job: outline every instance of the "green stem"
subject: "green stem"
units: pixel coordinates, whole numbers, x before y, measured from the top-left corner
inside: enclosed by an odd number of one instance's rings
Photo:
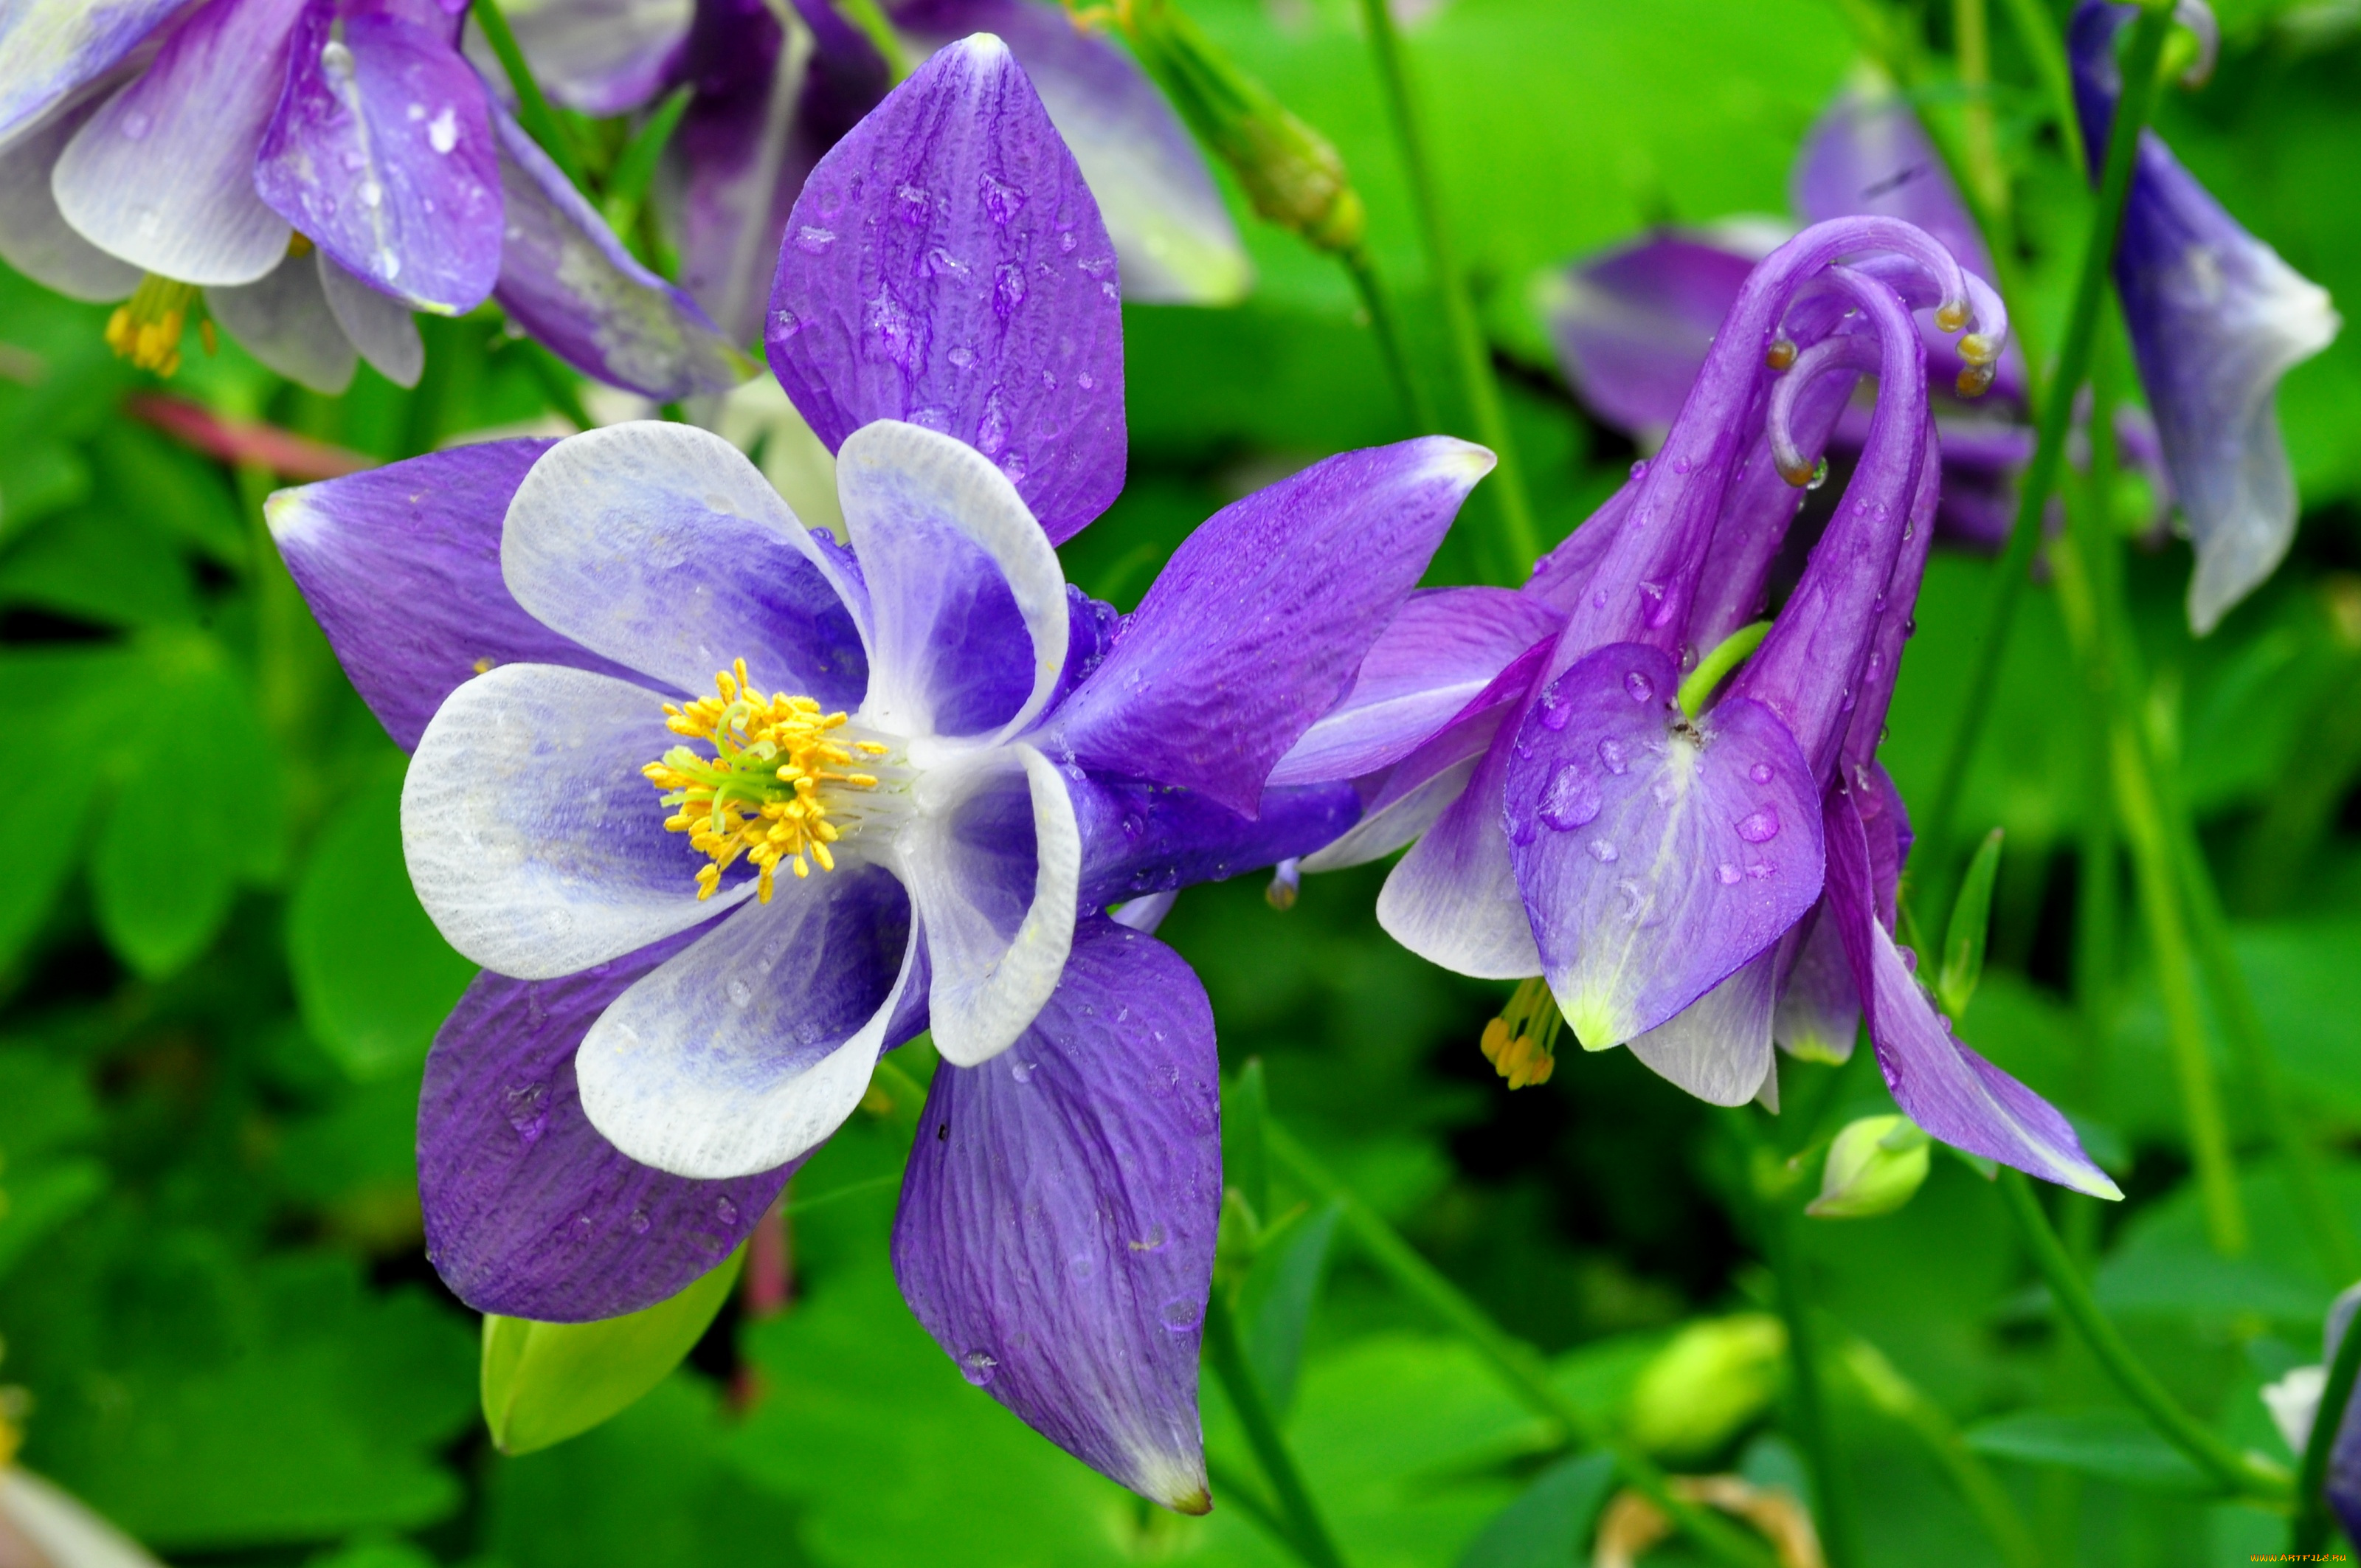
[[[2158,93],[2159,59],[2172,22],[2170,5],[2147,5],[2132,27],[2123,63],[2124,88],[2118,103],[2090,230],[2055,370],[2039,396],[2037,446],[2021,484],[2017,512],[1982,612],[1962,706],[1945,751],[1921,859],[1932,868],[1947,866],[1952,823],[1994,691],[2013,619],[2042,532],[2041,516],[2062,464],[2075,396],[2087,373],[2139,141]]]
[[[2361,1365],[2361,1323],[2348,1322],[2331,1367],[2301,1458],[2297,1494],[2297,1509],[2290,1534],[2290,1554],[2314,1555],[2324,1552],[2330,1541],[2331,1523],[2325,1493],[2327,1469]]]
[[[1805,1266],[1796,1248],[1795,1217],[1784,1190],[1790,1184],[1773,1151],[1764,1146],[1745,1108],[1731,1116],[1752,1159],[1764,1251],[1776,1284],[1779,1311],[1785,1325],[1795,1424],[1812,1475],[1819,1530],[1828,1568],[1851,1568],[1860,1562],[1860,1548],[1849,1483],[1830,1429],[1817,1329],[1807,1300]]]
[[[1875,1408],[1908,1429],[1921,1442],[1977,1515],[2010,1568],[2045,1568],[2037,1541],[2005,1488],[1982,1456],[1971,1450],[1942,1408],[1901,1375],[1874,1345],[1855,1336],[1845,1335],[1840,1360]]]
[[[1630,1441],[1565,1395],[1551,1380],[1546,1364],[1531,1345],[1509,1333],[1414,1250],[1391,1226],[1324,1168],[1276,1121],[1266,1120],[1265,1135],[1269,1151],[1295,1179],[1321,1199],[1335,1202],[1367,1258],[1402,1291],[1466,1340],[1488,1362],[1508,1389],[1538,1414],[1558,1424],[1572,1441],[1612,1453],[1623,1479],[1673,1519],[1676,1526],[1718,1559],[1737,1568],[1770,1568],[1771,1553],[1736,1528],[1672,1494],[1663,1471]]]
[[[1478,438],[1496,454],[1495,489],[1501,515],[1503,542],[1518,581],[1541,553],[1542,545],[1520,463],[1510,436],[1488,344],[1480,328],[1444,218],[1399,37],[1387,0],[1363,0],[1362,11],[1435,285],[1439,295],[1464,390]]]
[[[2044,0],[2004,0],[2013,27],[2025,52],[2031,58],[2052,101],[2050,105],[2069,165],[2077,171],[2088,167],[2070,71],[2059,38],[2056,16]]]
[[[1344,1560],[1316,1507],[1245,1354],[1224,1292],[1217,1285],[1209,1300],[1205,1321],[1205,1353],[1271,1488],[1274,1502],[1287,1527],[1283,1538],[1310,1568],[1344,1568]]]
[[[1985,0],[1953,0],[1954,34],[1958,69],[1964,99],[1961,108],[1965,160],[1970,181],[1984,211],[1997,216],[2007,213],[2010,191],[1998,157],[1991,97],[1990,40]]]
[[[1429,400],[1413,375],[1389,295],[1364,244],[1337,254],[1360,295],[1390,376],[1415,432],[1422,434],[1435,432],[1440,426]]]
[[[1206,1462],[1208,1479],[1224,1507],[1238,1508],[1275,1539],[1292,1546],[1289,1528],[1275,1507],[1242,1472],[1234,1471],[1209,1456]]]
[[[577,149],[540,87],[497,0],[474,0],[473,13],[518,98],[518,118],[528,134],[545,150],[577,191],[590,194]]]
[[[2042,1210],[2026,1176],[2012,1168],[2002,1168],[1998,1177],[2004,1198],[2058,1306],[2091,1348],[2103,1368],[2159,1433],[2226,1489],[2268,1504],[2285,1505],[2290,1497],[2290,1478],[2279,1467],[2238,1452],[2181,1408],[2136,1357],[2098,1306]]]

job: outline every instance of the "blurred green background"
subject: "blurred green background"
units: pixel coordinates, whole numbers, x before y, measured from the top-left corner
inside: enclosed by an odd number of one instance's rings
[[[1289,1559],[1219,1486],[1246,1450],[1208,1378],[1216,1512],[1178,1519],[1098,1479],[966,1384],[901,1306],[885,1258],[898,1151],[892,1123],[858,1116],[789,1189],[793,1299],[762,1318],[733,1304],[671,1381],[608,1426],[523,1460],[493,1453],[476,1410],[477,1324],[423,1260],[412,1151],[417,1077],[432,1032],[471,971],[434,934],[403,878],[395,811],[402,760],[346,685],[260,530],[270,472],[199,455],[138,411],[158,389],[384,460],[550,418],[543,382],[489,316],[429,322],[426,379],[406,393],[369,372],[333,401],[280,383],[227,345],[162,389],[104,349],[104,316],[0,273],[0,1379],[24,1464],[68,1487],[175,1564],[541,1567],[1275,1564]],[[1567,1056],[1548,1085],[1510,1095],[1475,1047],[1506,988],[1456,980],[1405,956],[1373,923],[1379,868],[1312,880],[1282,915],[1255,880],[1189,892],[1163,929],[1205,977],[1229,1069],[1263,1058],[1274,1112],[1501,1322],[1550,1354],[1574,1398],[1642,1431],[1676,1467],[1803,1487],[1776,1361],[1733,1353],[1653,1425],[1634,1382],[1674,1336],[1769,1304],[1730,1123],[1616,1053]],[[1857,14],[1837,0],[1432,0],[1401,7],[1453,222],[1509,380],[1510,411],[1549,539],[1578,523],[1635,454],[1579,413],[1553,367],[1528,300],[1537,272],[1657,225],[1785,211],[1785,172],[1805,128],[1855,67]],[[2100,994],[2074,994],[2069,955],[2092,744],[2048,592],[2019,619],[1964,820],[2008,828],[1991,973],[1962,1032],[2079,1117],[2131,1201],[2076,1221],[2103,1250],[2099,1294],[2177,1393],[2237,1443],[2289,1459],[2256,1391],[2318,1350],[2326,1299],[2264,1145],[2233,1096],[2253,1244],[2236,1259],[2211,1254],[2198,1223],[2158,1005],[2135,938]],[[2294,558],[2212,639],[2191,641],[2180,616],[2187,549],[2160,540],[2133,557],[2133,587],[2162,707],[2300,1115],[2337,1147],[2336,1196],[2361,1217],[2361,334],[2290,377],[2281,402],[2306,513]],[[2180,1568],[2279,1549],[2284,1522],[2207,1499],[2057,1330],[1992,1188],[1941,1157],[1917,1201],[1885,1219],[1808,1225],[1805,1241],[1836,1344],[1872,1346],[1913,1394],[1839,1371],[1830,1387],[1872,1563],[2003,1563],[1959,1487],[1961,1453],[2006,1489],[2047,1563]],[[1570,1563],[1606,1485],[1341,1240],[1325,1253],[1286,1418],[1301,1464],[1356,1568]],[[1131,478],[1119,504],[1064,552],[1074,580],[1127,608],[1184,532],[1225,501],[1320,455],[1406,433],[1343,272],[1237,203],[1259,288],[1235,311],[1127,310]],[[2350,3],[2224,5],[2225,58],[2203,93],[2170,94],[2159,127],[2235,214],[2353,310],[2361,295],[2361,10]],[[1401,179],[1348,0],[1202,0],[1205,27],[1345,153],[1431,386],[1452,385]],[[1925,798],[1956,706],[1988,565],[1939,555],[1927,580],[1886,755],[1906,795]],[[2055,308],[2082,211],[2026,63],[1996,28],[1997,123],[2028,236],[2036,312]],[[1891,1109],[1863,1051],[1850,1069],[1790,1070],[1831,1117]],[[1477,578],[1489,511],[1479,495],[1433,580]],[[1944,46],[1944,7],[1912,22]]]

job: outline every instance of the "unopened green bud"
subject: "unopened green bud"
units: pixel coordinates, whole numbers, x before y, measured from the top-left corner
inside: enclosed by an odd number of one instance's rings
[[[1105,8],[1076,11],[1078,26],[1109,17],[1125,30],[1144,67],[1197,135],[1232,168],[1260,217],[1295,232],[1319,249],[1345,253],[1357,247],[1366,229],[1366,211],[1337,150],[1323,135],[1284,107],[1262,83],[1242,70],[1172,0],[1116,0]]]
[[[1633,1387],[1629,1412],[1630,1436],[1649,1453],[1674,1458],[1700,1457],[1717,1449],[1763,1411],[1778,1391],[1786,1343],[1785,1329],[1777,1318],[1761,1312],[1691,1323],[1679,1332],[1642,1369]]]
[[[1806,1213],[1819,1218],[1863,1218],[1889,1213],[1907,1203],[1926,1179],[1930,1157],[1928,1135],[1903,1115],[1887,1115],[1856,1119],[1839,1133],[1827,1157],[1820,1194],[1806,1206]]]

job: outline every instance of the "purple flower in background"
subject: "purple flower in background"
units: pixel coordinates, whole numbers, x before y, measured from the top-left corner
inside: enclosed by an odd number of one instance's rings
[[[2202,635],[2273,572],[2292,542],[2299,502],[2277,420],[2276,388],[2286,372],[2327,346],[2342,325],[2326,292],[2291,269],[2271,247],[2246,232],[2176,159],[2156,133],[2144,130],[2123,220],[2114,272],[2142,381],[2197,560],[2187,599],[2191,624]],[[2083,0],[2070,20],[2068,43],[2078,105],[2094,181],[2100,172],[2120,86],[2114,40],[2135,8]]]
[[[760,335],[764,293],[791,205],[818,159],[887,92],[892,75],[875,43],[824,0],[799,0],[782,12],[758,0],[544,0],[511,9],[521,45],[555,97],[588,114],[613,114],[642,105],[681,82],[695,89],[653,193],[679,255],[684,286],[738,342]],[[1058,7],[1034,0],[890,0],[882,9],[912,57],[980,30],[1001,36],[1028,76],[1098,200],[1119,261],[1125,295],[1136,302],[1232,303],[1246,292],[1251,274],[1234,225],[1191,137],[1126,52],[1104,38],[1080,32]]]
[[[1358,802],[1344,784],[1267,789],[1273,763],[1342,693],[1490,457],[1444,436],[1334,457],[1219,512],[1182,545],[1128,618],[1069,589],[1052,546],[1090,522],[1120,488],[1125,457],[1119,296],[1111,246],[1080,173],[1005,45],[981,35],[939,52],[820,161],[795,209],[771,300],[773,367],[836,457],[850,549],[806,530],[740,454],[706,432],[654,423],[456,450],[280,495],[269,512],[280,549],[357,687],[413,759],[403,797],[404,844],[420,897],[455,947],[487,967],[436,1039],[421,1102],[420,1161],[430,1256],[458,1295],[484,1310],[566,1321],[618,1314],[670,1296],[723,1257],[863,1093],[880,1052],[930,1026],[940,1055],[895,1230],[905,1297],[962,1372],[1083,1461],[1173,1508],[1206,1506],[1194,1379],[1221,1192],[1213,1036],[1202,991],[1177,954],[1099,913],[1109,904],[1296,856],[1349,827]]]
[[[2333,1300],[2324,1319],[2322,1361],[2295,1367],[2260,1392],[2288,1446],[2299,1455],[2304,1453],[2322,1410],[2329,1372],[2361,1306],[2361,1285],[2349,1286]],[[2361,1419],[2351,1401],[2333,1418],[2338,1421],[2324,1484],[2327,1501],[2349,1538],[2361,1538]]]
[[[1926,233],[1894,218],[1824,222],[1775,250],[1746,276],[1660,453],[1537,570],[1521,593],[1458,589],[1415,598],[1369,655],[1351,694],[1280,762],[1274,783],[1356,777],[1368,806],[1354,832],[1305,862],[1312,869],[1373,857],[1416,837],[1379,896],[1379,921],[1411,950],[1460,972],[1497,978],[1544,977],[1566,1021],[1590,1050],[1628,1044],[1654,1071],[1720,1104],[1772,1097],[1782,990],[1801,980],[1797,1012],[1867,1008],[1881,1066],[1901,1108],[1934,1135],[2083,1190],[2114,1194],[2057,1113],[1949,1036],[1889,935],[1907,827],[1873,756],[1929,540],[1941,475],[1916,309],[1949,333],[1974,322],[1956,351],[1970,368],[1993,365],[2006,335],[1998,301]],[[1756,614],[1799,495],[1861,376],[1880,382],[1857,466],[1795,593],[1719,701],[1698,663]],[[1799,964],[1820,928],[1817,967]]]
[[[208,0],[199,5],[28,0],[0,17],[0,256],[38,281],[77,299],[126,301],[107,330],[118,351],[169,374],[189,311],[202,291],[205,312],[269,367],[317,390],[342,390],[358,356],[405,386],[420,376],[423,348],[411,313],[456,315],[495,298],[513,322],[586,373],[660,399],[728,389],[750,368],[688,299],[638,263],[548,159],[495,104],[456,46],[459,0]]]
[[[1774,223],[1741,222],[1693,232],[1666,231],[1569,267],[1543,285],[1542,307],[1565,374],[1587,408],[1603,422],[1651,444],[1661,440],[1704,363],[1708,346],[1752,267],[1786,236]],[[1791,175],[1793,204],[1807,224],[1856,214],[1895,217],[1926,230],[1979,279],[1994,275],[1982,240],[1916,117],[1899,96],[1853,92],[1840,98],[1814,124]],[[2025,411],[2025,367],[2013,345],[1990,367],[1970,367],[1946,334],[1924,332],[1945,459],[1938,521],[1945,537],[1973,547],[1996,547],[2015,519],[2016,473],[2030,457],[2035,438]],[[1868,409],[1850,405],[1839,413],[1829,447],[1840,459],[1858,454],[1867,435]],[[2154,432],[2127,410],[2116,423],[2128,457],[2154,469]]]

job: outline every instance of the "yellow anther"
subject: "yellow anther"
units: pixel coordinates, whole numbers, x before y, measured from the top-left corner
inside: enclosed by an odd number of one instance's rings
[[[1987,364],[1970,364],[1961,368],[1955,379],[1956,389],[1962,397],[1977,398],[1989,389],[1994,378],[1994,367]]]
[[[1554,1071],[1554,1042],[1564,1022],[1544,981],[1532,978],[1521,982],[1500,1014],[1488,1022],[1479,1039],[1480,1049],[1512,1091],[1546,1082]]]
[[[1935,313],[1935,321],[1939,329],[1946,334],[1957,332],[1966,325],[1970,316],[1970,308],[1964,301],[1944,303]]]
[[[130,299],[114,312],[104,331],[105,341],[117,355],[165,378],[173,375],[181,364],[180,345],[190,308],[198,294],[197,287],[149,273],[145,276]]]
[[[836,868],[828,846],[841,839],[843,829],[830,816],[842,814],[846,802],[832,799],[823,784],[866,791],[879,786],[877,774],[837,773],[829,765],[849,762],[856,751],[882,758],[891,748],[867,740],[847,743],[829,737],[850,720],[846,712],[827,713],[811,696],[775,693],[764,698],[741,659],[716,675],[716,694],[664,708],[671,732],[711,746],[711,756],[681,745],[641,771],[675,811],[664,822],[667,830],[689,834],[691,848],[709,860],[697,873],[700,898],[709,897],[718,888],[721,872],[743,856],[757,869],[757,899],[769,902],[779,868],[786,864],[796,878],[808,878],[813,860],[826,872]]]
[[[1798,355],[1797,345],[1791,340],[1780,335],[1770,344],[1765,354],[1765,365],[1773,371],[1784,371],[1793,365]]]
[[[1973,365],[1989,366],[1998,359],[2001,345],[1998,340],[1981,333],[1971,333],[1962,336],[1958,346],[1962,358]]]

